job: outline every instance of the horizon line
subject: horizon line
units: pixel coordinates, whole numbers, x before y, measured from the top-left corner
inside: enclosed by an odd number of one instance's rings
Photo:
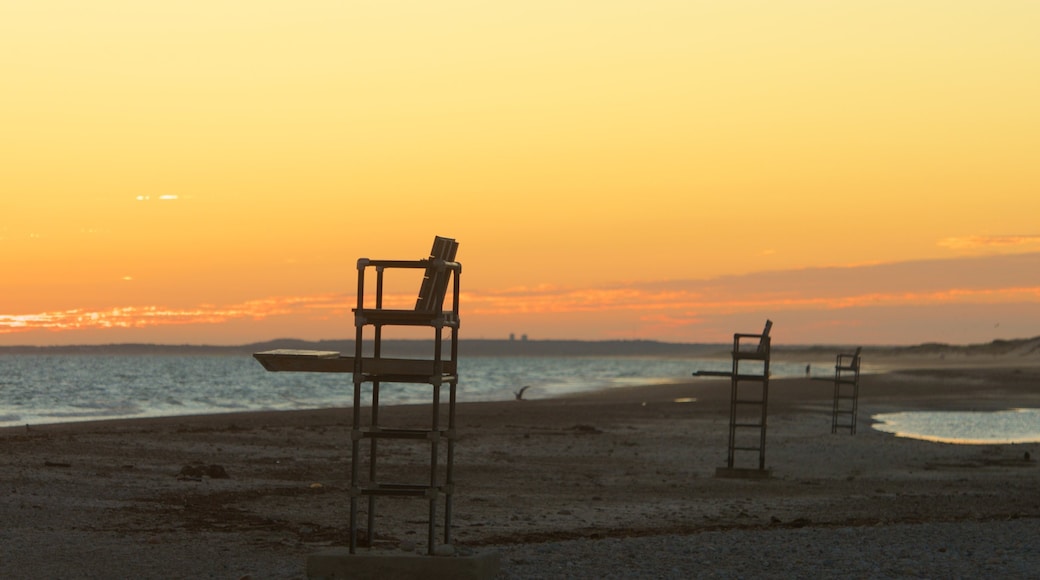
[[[29,344],[13,345],[0,345],[0,350],[29,349],[106,348],[121,347],[201,348],[222,349],[242,349],[259,345],[281,342],[311,343],[354,342],[355,338],[338,338],[306,339],[282,337],[251,342],[231,344],[139,342],[81,343],[38,345]],[[1040,335],[1005,339],[994,339],[988,342],[966,343],[952,343],[936,341],[929,341],[911,344],[834,342],[771,344],[773,349],[861,346],[865,348],[910,348],[927,346],[967,347],[992,345],[1000,343],[1027,343],[1033,341],[1040,341]],[[466,342],[543,343],[581,343],[594,344],[617,343],[650,343],[681,346],[685,345],[698,346],[729,346],[731,341],[707,342],[696,342],[674,341],[641,338],[623,339],[560,339],[556,338],[536,339],[480,338],[460,338],[458,342]],[[419,343],[428,341],[427,339],[400,338],[396,339],[384,339],[384,342]]]

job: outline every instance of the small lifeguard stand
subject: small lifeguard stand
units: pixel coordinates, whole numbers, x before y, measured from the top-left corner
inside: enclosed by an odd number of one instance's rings
[[[853,353],[842,353],[837,355],[835,368],[831,433],[837,433],[839,429],[848,429],[851,435],[856,433],[860,371],[860,354],[863,347],[857,347]],[[848,417],[848,423],[842,423],[840,417]]]
[[[693,376],[710,376],[729,377],[731,381],[730,414],[729,421],[727,465],[716,469],[716,477],[768,478],[771,472],[765,468],[765,456],[770,365],[770,340],[771,320],[767,320],[761,334],[733,334],[732,367],[731,372],[713,371],[696,371]],[[737,467],[737,452],[746,455],[750,452],[757,452],[757,468]]]

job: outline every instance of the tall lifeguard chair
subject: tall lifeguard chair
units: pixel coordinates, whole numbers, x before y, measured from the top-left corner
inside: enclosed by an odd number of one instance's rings
[[[768,478],[771,472],[765,468],[765,457],[771,348],[770,341],[771,320],[767,320],[761,334],[733,334],[732,367],[730,372],[714,371],[696,371],[693,376],[703,376],[730,377],[731,383],[727,465],[716,469],[716,477]],[[738,467],[737,455],[746,456],[752,453],[757,454],[757,467]]]
[[[453,238],[436,237],[429,258],[417,260],[377,260],[362,258],[358,260],[357,301],[354,309],[355,353],[350,356],[331,351],[276,350],[261,352],[252,355],[269,371],[353,373],[353,395],[350,479],[350,554],[354,554],[359,544],[360,501],[367,498],[367,523],[364,544],[371,547],[376,536],[376,498],[381,496],[425,499],[428,507],[427,553],[433,556],[438,547],[452,544],[452,512],[454,488],[454,447],[456,439],[456,396],[458,381],[458,337],[461,264],[455,261],[458,244]],[[380,390],[388,383],[414,383],[430,385],[431,412],[425,428],[392,428],[380,422]],[[429,447],[429,462],[424,468],[415,470],[413,480],[401,482],[383,481],[379,466],[379,442],[390,439],[411,441]],[[431,328],[430,357],[424,358],[393,358],[384,353],[384,329],[397,326]],[[414,309],[387,308],[386,273],[395,270],[424,270]],[[370,403],[367,421],[363,409],[363,386],[370,385]],[[374,271],[374,293],[368,294],[370,279],[365,276]],[[442,410],[443,388],[447,390],[448,405]],[[438,544],[436,530],[441,525],[443,541]],[[447,309],[443,304],[450,293],[451,301]],[[443,518],[438,517],[441,501],[443,505]]]

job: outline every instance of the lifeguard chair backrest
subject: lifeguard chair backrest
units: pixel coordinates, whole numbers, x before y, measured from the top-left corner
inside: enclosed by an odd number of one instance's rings
[[[767,319],[765,323],[764,329],[761,335],[758,347],[758,352],[764,352],[769,342],[769,335],[771,328],[772,324],[771,320]]]
[[[437,236],[434,241],[430,257],[431,265],[426,268],[415,307],[416,311],[434,312],[442,308],[450,275],[448,270],[437,267],[436,262],[442,260],[448,262],[454,262],[459,244],[454,239]]]

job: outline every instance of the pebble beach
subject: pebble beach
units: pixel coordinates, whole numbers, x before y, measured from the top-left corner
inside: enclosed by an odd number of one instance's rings
[[[500,556],[499,578],[811,578],[843,575],[858,578],[1040,578],[1040,558],[1034,546],[1040,527],[1038,443],[963,445],[899,437],[870,428],[872,415],[903,410],[992,410],[1040,407],[1040,366],[1029,357],[1004,360],[895,360],[862,377],[858,433],[830,433],[831,386],[825,382],[799,379],[771,380],[767,452],[768,479],[717,478],[716,468],[725,465],[729,392],[727,380],[704,379],[669,385],[623,388],[562,398],[459,404],[453,543],[459,551],[494,551]],[[0,429],[0,577],[304,579],[307,555],[345,543],[348,537],[350,413],[344,408],[54,424]],[[380,504],[375,540],[381,550],[423,550],[425,523],[422,503],[389,500]],[[420,424],[428,411],[419,404],[385,408],[383,421],[402,426]],[[388,469],[408,472],[422,454],[404,448],[387,452]]]

